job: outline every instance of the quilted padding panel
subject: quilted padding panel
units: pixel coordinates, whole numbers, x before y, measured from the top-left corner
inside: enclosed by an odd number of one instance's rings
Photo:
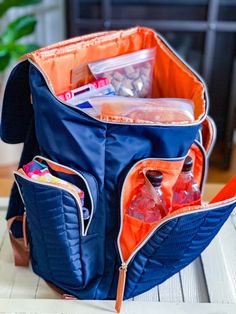
[[[43,278],[57,286],[66,292],[71,294],[79,298],[87,298],[94,299],[97,291],[97,287],[102,277],[104,268],[104,238],[102,238],[96,233],[82,236],[81,227],[81,221],[79,208],[75,199],[70,193],[60,188],[42,184],[31,181],[16,174],[16,179],[20,188],[25,204],[29,234],[32,264],[33,270]]]
[[[161,283],[179,271],[193,261],[208,245],[218,232],[236,205],[236,201],[235,203],[212,210],[196,213],[189,214],[181,217],[172,219],[158,229],[144,246],[137,254],[132,262],[128,266],[126,286],[125,294],[125,298],[129,298],[144,292]]]
[[[27,218],[31,239],[31,251],[33,262],[33,269],[44,278],[50,281],[57,282],[59,286],[63,284],[78,285],[82,285],[84,280],[83,275],[81,259],[80,238],[80,224],[77,205],[75,200],[70,193],[59,188],[47,186],[28,181],[18,176],[18,181],[21,187],[22,194],[25,202]]]

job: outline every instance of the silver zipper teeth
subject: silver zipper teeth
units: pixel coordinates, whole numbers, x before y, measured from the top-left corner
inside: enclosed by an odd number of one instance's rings
[[[203,121],[206,115],[207,111],[207,109],[204,114],[200,120],[192,123],[184,124],[180,124],[174,123],[170,124],[166,123],[165,124],[157,123],[131,123],[117,122],[105,121],[97,118],[88,114],[79,108],[76,107],[65,102],[57,97],[48,81],[48,79],[44,72],[39,68],[39,66],[30,59],[27,59],[31,64],[35,66],[37,69],[42,75],[45,81],[46,83],[47,81],[47,86],[51,93],[54,98],[59,102],[67,106],[68,107],[75,109],[89,117],[94,120],[104,124],[123,125],[127,125],[134,126],[132,125],[139,126],[150,126],[157,127],[155,126],[168,127],[172,126],[177,127],[182,127],[198,125]]]
[[[28,181],[39,185],[48,186],[55,189],[63,190],[67,192],[72,195],[78,206],[80,211],[81,220],[82,236],[85,236],[84,227],[84,222],[82,218],[83,216],[82,207],[78,200],[71,191],[65,188],[60,186],[60,187],[55,185],[43,182],[41,182],[31,179],[30,178],[25,176],[19,172],[15,171],[14,170],[14,175],[17,175]],[[23,199],[22,193],[21,196]],[[24,203],[25,205],[25,202]]]
[[[34,158],[35,161],[38,158],[44,160],[48,162],[62,167],[71,171],[77,175],[83,180],[85,184],[90,198],[91,204],[91,212],[90,216],[89,221],[85,230],[84,236],[85,235],[87,235],[88,230],[92,220],[94,212],[94,204],[93,199],[90,188],[87,182],[83,176],[80,173],[73,169],[67,166],[65,166],[50,160],[50,159],[37,155]],[[82,216],[83,218],[83,215]]]

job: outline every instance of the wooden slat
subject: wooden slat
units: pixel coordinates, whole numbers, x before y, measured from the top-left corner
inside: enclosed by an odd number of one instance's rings
[[[35,299],[36,289],[38,284],[39,278],[33,272],[31,268],[32,267],[16,267],[15,272],[14,280],[11,291],[10,298]],[[14,264],[13,267],[15,267]]]
[[[6,212],[5,211],[1,211],[0,209],[0,252],[1,250],[2,245],[3,247],[3,243],[6,233],[6,225],[5,216]]]
[[[13,265],[12,253],[10,248],[9,239],[8,235],[5,235],[2,247],[0,251],[0,298],[10,298],[10,297],[15,276],[15,269]]]
[[[38,285],[36,291],[35,298],[38,299],[61,299],[61,297],[54,291],[49,287],[43,279],[39,279]]]
[[[188,266],[183,269],[180,273],[181,280],[183,293],[184,302],[193,302],[193,303],[197,302],[201,303],[202,302],[209,302],[209,298],[206,284],[205,279],[204,272],[202,267],[201,258],[198,258]]]
[[[159,301],[159,291],[158,286],[155,287],[146,292],[135,297],[134,296],[134,301],[157,301],[155,302]]]
[[[26,314],[47,313],[62,314],[60,313],[81,314],[94,314],[115,313],[114,306],[114,301],[77,301],[55,300],[29,300],[19,299],[14,300],[0,299],[0,304],[1,314],[18,313]],[[130,302],[124,301],[122,307],[122,313],[131,314],[151,314],[155,313],[162,314],[197,314],[201,313],[208,314],[224,313],[225,314],[236,314],[236,305],[232,304],[212,304],[202,303],[194,304],[188,303],[178,304],[154,302]]]
[[[0,197],[0,211],[4,211],[6,215],[6,210],[8,206],[9,200],[9,198],[7,197]]]
[[[226,267],[225,260],[226,256],[223,255],[222,248],[219,238],[221,235],[221,231],[218,236],[214,239],[208,247],[202,254],[202,259],[208,291],[210,302],[221,303],[235,303],[235,293],[232,289],[231,279],[229,278],[229,274]]]
[[[177,273],[169,279],[160,285],[159,286],[159,293],[160,301],[163,302],[183,302],[182,288],[181,285],[179,273]]]
[[[229,284],[229,288],[232,292],[233,296],[233,302],[236,303],[236,231],[232,221],[232,218],[230,217],[222,228],[220,233],[219,242],[220,242],[221,254],[224,260],[224,263],[228,279]]]
[[[14,278],[14,274],[12,271],[12,264],[13,262],[9,254],[10,249],[8,239],[8,233],[7,235],[5,216],[6,212],[4,211],[0,211],[0,298],[5,297],[3,298],[8,298],[10,297],[12,284]]]
[[[236,231],[236,209],[232,212],[231,216],[232,222],[235,229],[235,233]]]

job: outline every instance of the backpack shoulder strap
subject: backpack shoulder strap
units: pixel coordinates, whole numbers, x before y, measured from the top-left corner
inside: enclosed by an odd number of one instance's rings
[[[12,71],[8,79],[6,86],[3,100],[3,104],[1,124],[1,137],[4,142],[11,144],[15,144],[25,142],[29,127],[29,121],[33,114],[33,110],[30,99],[29,74],[29,64],[28,60],[24,60],[17,65]]]
[[[29,73],[29,64],[28,60],[25,60],[16,65],[16,66],[12,71],[7,82],[4,95],[1,122],[1,137],[4,142],[11,144],[24,143],[21,158],[18,166],[21,167],[35,156],[39,154],[39,146],[35,135],[34,118],[34,114],[30,98]],[[14,255],[15,265],[24,266],[28,265],[28,251],[24,244],[24,206],[17,187],[14,182],[11,192],[7,214],[6,218],[8,222],[8,228]]]

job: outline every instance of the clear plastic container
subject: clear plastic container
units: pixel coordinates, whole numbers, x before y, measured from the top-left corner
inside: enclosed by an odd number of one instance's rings
[[[182,170],[173,188],[173,197],[172,204],[173,210],[175,210],[181,207],[186,204],[197,205],[201,204],[201,193],[197,183],[194,178],[193,172],[192,171],[193,161],[191,157],[192,156],[187,156],[184,163]]]
[[[139,97],[146,98],[152,96],[152,91],[153,69],[154,62],[156,49],[154,48],[140,50],[132,53],[98,61],[88,64],[89,67],[92,73],[95,77],[97,79],[105,77],[109,79],[116,92],[116,94],[120,96],[133,97]]]
[[[161,171],[149,170],[146,174],[147,178],[153,186],[155,197],[153,195],[150,191],[150,187],[145,184],[139,187],[137,194],[132,199],[128,212],[129,215],[139,220],[149,223],[157,222],[158,221],[165,217],[168,211],[166,205],[161,187],[162,179],[163,177]]]
[[[116,96],[112,97],[100,97],[89,100],[94,109],[100,115],[110,117],[114,116],[123,118],[124,117],[128,118],[130,122],[139,123],[175,123],[188,123],[194,121],[194,105],[192,100],[184,99],[167,98],[147,99],[135,98],[119,97]]]

